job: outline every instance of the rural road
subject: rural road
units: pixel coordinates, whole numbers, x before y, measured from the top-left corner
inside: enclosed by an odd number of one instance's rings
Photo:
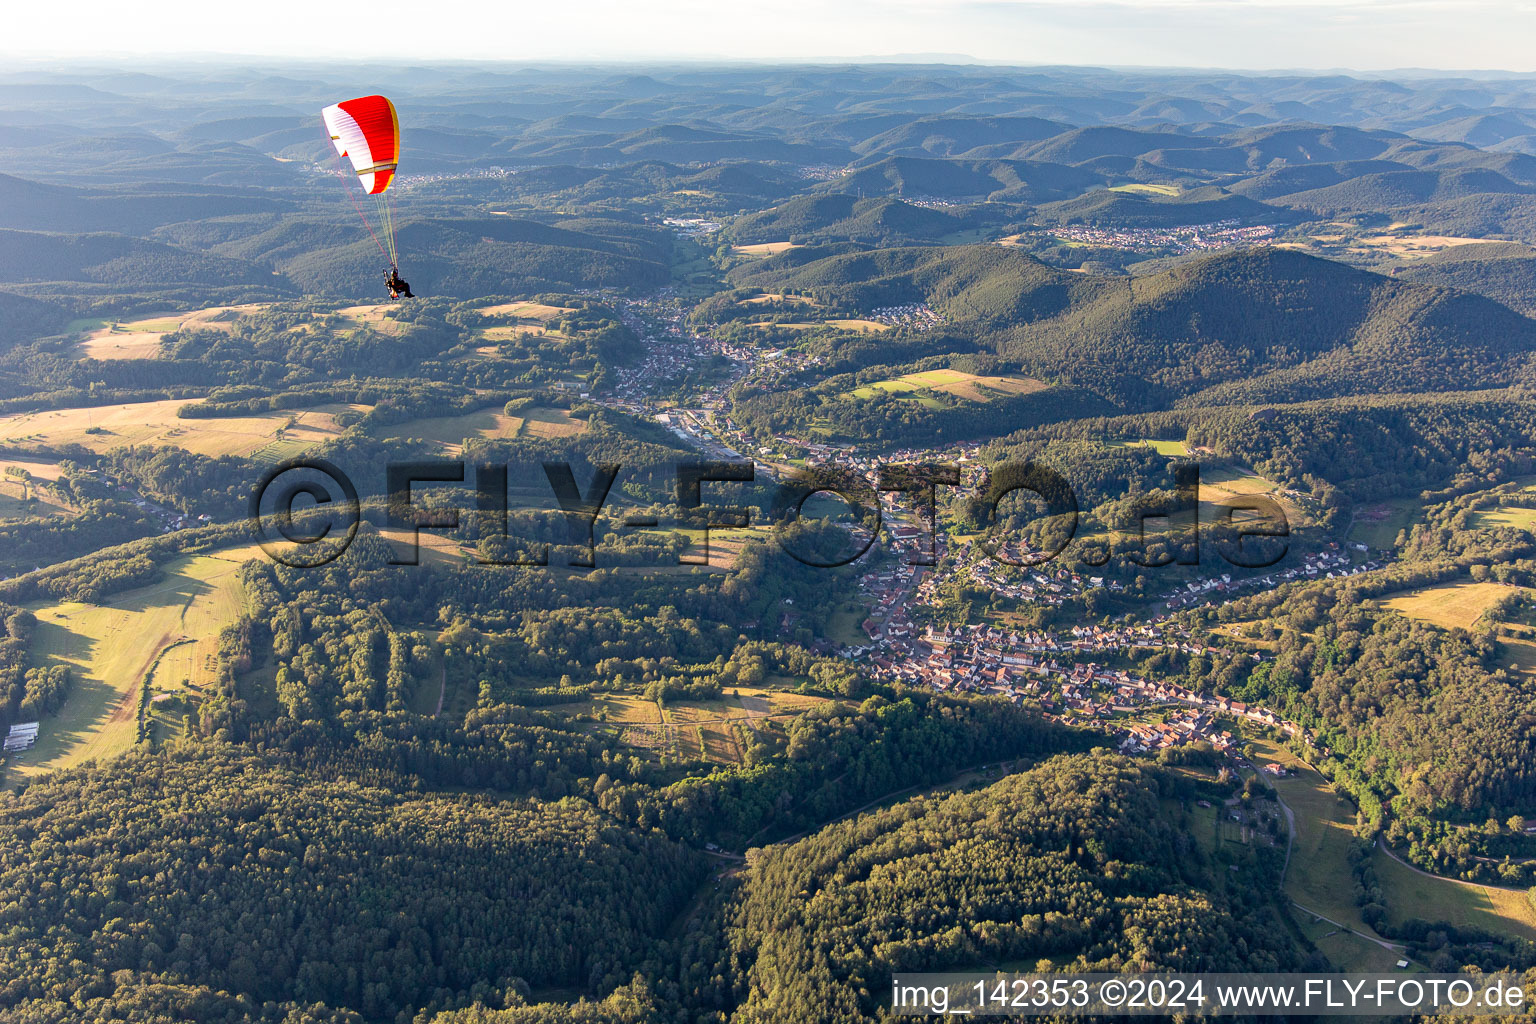
[[[1380,847],[1390,858],[1416,874],[1435,880],[1472,888],[1524,894],[1528,890],[1518,887],[1512,887],[1467,881],[1439,875],[1425,871],[1403,859],[1384,842],[1379,842]]]
[[[1406,950],[1406,945],[1389,942],[1327,917],[1291,898],[1291,903],[1299,909],[1319,919],[1391,951],[1400,952]],[[1286,817],[1288,829],[1286,852],[1282,870],[1281,883],[1283,887],[1288,870],[1296,832],[1295,815],[1276,788],[1275,797]]]

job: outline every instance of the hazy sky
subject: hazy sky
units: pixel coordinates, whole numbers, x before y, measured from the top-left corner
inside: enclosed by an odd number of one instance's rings
[[[341,4],[328,0],[271,0],[247,5],[201,0],[19,0],[9,5],[0,52],[24,56],[220,54],[358,58],[559,60],[732,59],[813,59],[900,55],[961,55],[987,62],[1253,68],[1428,68],[1536,71],[1536,3],[1523,0],[755,0],[386,0]]]

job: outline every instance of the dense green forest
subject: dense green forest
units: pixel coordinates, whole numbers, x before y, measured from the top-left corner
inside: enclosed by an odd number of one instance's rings
[[[338,1024],[750,1024],[888,1020],[894,971],[1358,971],[1403,957],[1432,970],[1535,967],[1536,812],[1536,262],[1536,88],[1520,77],[1306,75],[894,64],[522,68],[469,64],[391,68],[405,145],[389,208],[349,201],[315,110],[363,86],[334,68],[11,69],[0,89],[0,733],[22,726],[0,764],[0,1019],[32,1022]],[[355,538],[333,493],[294,489],[291,510],[251,508],[254,490],[301,460],[323,460],[357,488]],[[345,552],[304,569],[275,558],[274,530],[346,535]],[[929,507],[901,484],[890,462],[953,467]],[[1260,498],[1286,528],[1244,547],[1242,510]],[[388,303],[380,272],[395,255],[416,296]],[[829,479],[859,498],[798,500]],[[403,508],[388,468],[418,468]],[[1177,508],[1198,468],[1201,505]]]

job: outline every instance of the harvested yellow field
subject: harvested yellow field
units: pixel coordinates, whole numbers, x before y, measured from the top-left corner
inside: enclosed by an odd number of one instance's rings
[[[866,319],[848,319],[832,319],[824,322],[828,325],[842,329],[856,331],[863,333],[880,333],[890,329],[889,325]]]
[[[1459,236],[1437,235],[1414,235],[1382,234],[1357,238],[1358,245],[1366,249],[1382,251],[1405,259],[1411,259],[1425,257],[1451,247],[1486,242],[1488,239]]]
[[[471,557],[461,545],[456,530],[442,529],[423,529],[418,532],[408,528],[387,527],[378,529],[379,535],[392,545],[394,559],[406,564],[413,556],[412,545],[416,544],[414,557],[420,565],[445,566],[462,566]]]
[[[521,430],[523,418],[505,415],[501,406],[493,406],[462,415],[416,419],[389,426],[383,433],[384,438],[416,438],[437,443],[446,451],[455,452],[461,451],[465,440],[471,438],[493,439],[516,437]]]
[[[447,453],[461,453],[465,439],[501,439],[522,436],[545,437],[572,436],[586,430],[586,421],[572,418],[566,410],[542,408],[527,410],[520,416],[508,416],[501,406],[492,406],[461,415],[415,419],[389,426],[382,436],[388,438],[416,438],[437,443]]]
[[[1133,183],[1110,187],[1109,191],[1145,195],[1157,195],[1170,197],[1177,196],[1182,192],[1181,186],[1170,184]]]
[[[575,311],[573,307],[554,306],[530,301],[524,301],[486,306],[476,311],[483,316],[517,319],[536,320],[547,323],[566,313]]]
[[[773,242],[733,246],[732,251],[734,255],[759,258],[774,255],[788,251],[799,246],[789,241],[777,241]]]
[[[103,325],[89,331],[80,343],[80,351],[85,357],[99,360],[120,359],[151,359],[159,357],[161,341],[165,335],[183,328],[220,330],[227,331],[240,316],[264,308],[264,304],[254,303],[241,305],[212,307],[187,313],[174,313]]]
[[[55,410],[0,416],[0,435],[6,442],[57,446],[76,443],[97,453],[128,445],[176,447],[207,456],[234,455],[251,456],[277,442],[298,452],[340,434],[343,429],[334,418],[343,411],[366,411],[367,406],[328,404],[305,410],[283,410],[235,417],[179,418],[177,412],[182,406],[198,404],[201,398]]]
[[[346,307],[336,310],[332,315],[352,324],[386,335],[397,335],[403,328],[394,321],[394,313],[399,308],[397,303],[392,301],[375,304],[365,304]]]
[[[139,693],[147,672],[155,672],[153,684],[178,690],[183,679],[196,685],[210,678],[207,659],[216,646],[218,633],[237,618],[245,606],[245,592],[237,574],[240,565],[259,550],[250,545],[217,553],[181,557],[168,564],[163,581],[116,596],[103,606],[68,602],[30,606],[39,622],[30,654],[35,665],[65,664],[74,678],[70,695],[57,715],[43,718],[36,746],[7,758],[8,774],[28,777],[89,759],[115,756],[131,748],[136,736]],[[158,664],[170,651],[189,648],[175,663],[185,671],[161,673]]]
[[[807,321],[803,322],[763,323],[755,323],[750,326],[767,329],[777,328],[801,331],[831,327],[842,330],[856,331],[860,333],[879,333],[890,329],[889,325],[882,324],[871,320],[843,318],[817,322]]]
[[[0,460],[0,519],[13,520],[31,517],[74,514],[78,511],[63,501],[50,489],[38,486],[38,482],[47,483],[58,479],[62,473],[58,464],[19,460]]]
[[[727,690],[725,695],[717,700],[670,702],[660,705],[633,695],[606,695],[594,703],[606,712],[602,719],[617,728],[622,742],[641,749],[664,750],[686,757],[699,757],[720,763],[739,763],[744,754],[740,737],[750,734],[769,720],[788,718],[830,701],[824,698],[772,690],[745,687]]]
[[[1031,393],[1045,389],[1048,385],[1037,379],[1006,376],[982,376],[968,380],[941,385],[933,389],[974,401],[985,402],[997,397]]]
[[[524,411],[522,432],[524,436],[545,437],[557,437],[574,436],[584,432],[588,425],[586,420],[573,418],[565,409],[539,407]]]
[[[1436,586],[1407,592],[1384,602],[1385,607],[1412,618],[1445,628],[1469,629],[1501,600],[1520,590],[1502,583],[1466,581]]]
[[[988,401],[999,397],[1030,393],[1048,387],[1045,382],[1030,378],[1011,376],[980,376],[950,369],[940,369],[909,374],[899,377],[867,384],[844,394],[844,398],[869,399],[882,392],[897,394],[926,390],[945,393],[975,401]]]
[[[34,479],[50,481],[56,481],[62,477],[62,469],[58,463],[9,458],[0,460],[0,474],[4,474],[7,470],[14,469],[21,470]]]
[[[767,293],[740,300],[741,305],[763,305],[785,303],[800,305],[815,306],[820,305],[810,298],[798,295],[781,293]]]
[[[556,330],[552,330],[542,324],[515,324],[511,325],[498,325],[479,329],[477,333],[479,337],[490,342],[510,341],[527,336],[535,336],[557,338],[565,337]]]

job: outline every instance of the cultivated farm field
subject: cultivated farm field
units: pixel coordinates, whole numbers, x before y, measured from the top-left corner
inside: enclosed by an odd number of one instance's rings
[[[225,455],[251,456],[279,440],[299,452],[338,435],[343,431],[335,416],[344,411],[366,412],[366,406],[332,403],[299,410],[284,410],[233,417],[181,418],[176,414],[180,408],[203,400],[169,400],[105,406],[48,410],[0,416],[0,439],[15,445],[57,447],[75,443],[98,453],[129,445],[175,447],[210,457]]]
[[[1408,617],[1446,628],[1470,629],[1474,623],[1498,603],[1517,589],[1505,584],[1490,582],[1475,582],[1471,580],[1411,590],[1383,602],[1386,608],[1397,611]]]
[[[445,453],[454,454],[462,451],[464,440],[470,438],[493,439],[523,437],[564,437],[582,433],[587,428],[587,421],[571,417],[567,410],[541,407],[525,410],[519,415],[507,415],[501,406],[491,406],[455,416],[419,418],[391,425],[381,433],[386,438],[417,438],[436,443]]]
[[[233,306],[216,306],[185,313],[171,313],[117,322],[97,320],[77,321],[69,326],[84,336],[78,345],[82,356],[98,360],[123,359],[152,359],[160,357],[160,342],[165,335],[181,329],[228,330],[239,317],[263,308],[264,304],[255,303]]]
[[[984,402],[999,397],[1030,393],[1044,389],[1048,386],[1045,382],[1032,378],[1013,376],[982,376],[949,369],[939,369],[913,373],[890,379],[869,383],[844,394],[844,398],[869,399],[881,393],[903,395],[923,391],[941,392],[975,401]]]

